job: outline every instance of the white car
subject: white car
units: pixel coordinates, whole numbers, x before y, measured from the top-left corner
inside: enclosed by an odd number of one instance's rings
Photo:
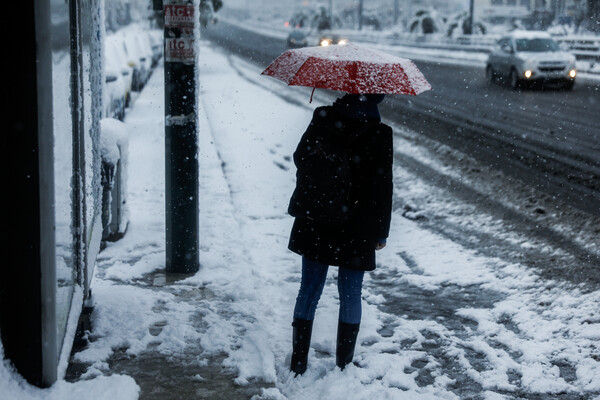
[[[130,106],[131,93],[133,84],[133,80],[134,68],[128,64],[127,57],[122,37],[118,34],[107,35],[105,39],[104,52],[104,61],[106,66],[105,71],[119,71],[122,75],[125,93],[125,106],[128,107]]]
[[[501,38],[498,42],[496,47],[489,56],[486,67],[486,75],[488,82],[492,83],[502,79],[507,78],[511,87],[518,88],[527,83],[554,84],[561,84],[565,89],[569,90],[573,88],[577,73],[575,55],[562,51],[558,43],[547,32],[516,31]]]
[[[103,118],[114,118],[122,121],[125,117],[126,99],[125,84],[121,73],[117,70],[107,68],[105,71],[105,84],[103,92]]]
[[[148,32],[148,33],[153,55],[152,60],[152,64],[155,68],[163,54],[163,35],[164,35],[162,30],[152,30]]]
[[[144,42],[141,38],[142,33],[137,29],[129,29],[118,32],[122,35],[127,59],[127,63],[134,68],[132,87],[132,90],[137,91],[141,91],[148,79],[151,73],[152,55],[152,50],[146,46]]]

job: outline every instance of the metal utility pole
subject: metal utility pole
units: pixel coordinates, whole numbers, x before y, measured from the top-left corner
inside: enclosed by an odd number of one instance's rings
[[[474,0],[470,0],[469,20],[466,34],[472,35],[473,34],[474,20]]]
[[[394,0],[394,4],[393,17],[394,25],[396,25],[398,21],[399,15],[399,0]]]
[[[164,18],[164,50],[165,98],[165,163],[166,249],[166,271],[177,273],[192,273],[199,270],[199,213],[198,196],[199,186],[196,103],[196,79],[195,24],[199,22],[192,2],[184,0],[163,0]]]
[[[360,0],[359,2],[358,9],[358,30],[362,30],[363,9],[363,6],[364,0]]]
[[[588,28],[594,32],[600,32],[600,0],[589,0],[587,3],[587,20]]]
[[[334,20],[333,15],[333,0],[329,0],[328,6],[328,10],[330,26],[332,29],[333,27]]]

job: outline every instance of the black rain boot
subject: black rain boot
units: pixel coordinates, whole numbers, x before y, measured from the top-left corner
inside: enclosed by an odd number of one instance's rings
[[[307,320],[295,318],[292,324],[293,328],[293,351],[291,361],[290,370],[298,375],[302,375],[307,369],[307,362],[312,332],[313,320]]]
[[[350,324],[339,321],[338,322],[337,340],[336,357],[336,365],[343,370],[347,364],[351,363],[353,358],[357,337],[359,330],[360,324]]]

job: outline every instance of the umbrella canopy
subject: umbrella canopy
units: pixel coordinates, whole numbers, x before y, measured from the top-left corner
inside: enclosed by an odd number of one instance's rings
[[[262,74],[274,77],[290,85],[329,89],[357,94],[377,93],[418,95],[424,91],[430,90],[431,86],[421,72],[412,61],[354,44],[348,44],[292,49],[284,52],[265,69]]]

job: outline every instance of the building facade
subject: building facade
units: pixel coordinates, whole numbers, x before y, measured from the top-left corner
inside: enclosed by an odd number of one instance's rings
[[[103,28],[101,0],[36,0],[7,3],[6,15],[16,18],[21,27],[16,34],[8,28],[5,51],[7,72],[5,76],[3,118],[7,123],[3,132],[2,182],[6,185],[2,220],[6,239],[1,242],[4,259],[3,275],[0,281],[0,331],[4,355],[28,382],[41,387],[49,386],[62,377],[66,369],[79,317],[84,306],[90,306],[92,272],[100,247],[102,232],[102,201],[99,136],[103,82],[101,43]]]

